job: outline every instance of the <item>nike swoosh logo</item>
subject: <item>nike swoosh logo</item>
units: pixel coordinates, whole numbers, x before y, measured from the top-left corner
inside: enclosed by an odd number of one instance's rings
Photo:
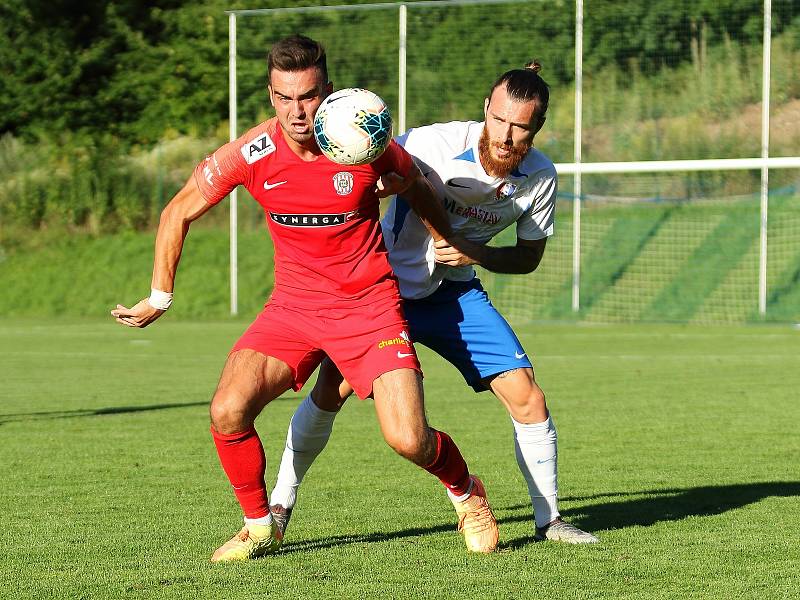
[[[266,180],[264,183],[264,188],[265,190],[269,190],[284,184],[288,182],[289,181],[283,181],[272,184],[269,184]]]
[[[453,187],[467,189],[471,189],[471,187],[467,185],[464,185],[457,183],[453,180],[447,180],[446,185]]]
[[[537,460],[537,464],[543,464],[551,461],[555,459],[552,458],[549,458],[545,459],[541,459]]]
[[[524,358],[526,355],[526,353],[521,353],[515,352],[515,358],[520,359]]]
[[[414,356],[414,354],[412,353],[402,353],[398,351],[397,353],[397,357],[402,359],[403,358]]]

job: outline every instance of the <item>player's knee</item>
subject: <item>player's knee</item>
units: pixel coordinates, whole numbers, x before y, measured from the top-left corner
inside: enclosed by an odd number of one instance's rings
[[[423,432],[407,431],[399,431],[385,436],[387,444],[399,455],[416,464],[425,464],[427,456],[426,437]]]
[[[245,430],[253,423],[246,423],[246,413],[232,395],[228,394],[224,389],[218,389],[213,398],[209,410],[212,425],[217,432],[225,434],[234,433]]]
[[[534,385],[533,389],[532,389],[528,399],[528,405],[533,408],[540,409],[546,409],[546,400],[545,395],[543,391],[538,385]]]
[[[313,403],[319,408],[331,412],[339,411],[347,398],[341,398],[338,387],[332,387],[328,385],[323,385],[318,382],[313,389],[311,394]]]
[[[517,402],[513,403],[513,416],[516,421],[523,423],[534,423],[541,422],[547,419],[547,409],[545,395],[539,386],[534,384],[532,388]]]

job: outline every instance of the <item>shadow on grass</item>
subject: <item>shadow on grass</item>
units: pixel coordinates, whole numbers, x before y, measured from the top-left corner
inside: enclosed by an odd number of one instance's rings
[[[393,532],[379,532],[357,535],[332,536],[323,538],[292,542],[290,531],[287,541],[280,550],[280,554],[326,549],[343,545],[374,543],[407,538],[406,542],[410,544],[416,543],[416,538],[421,536],[447,532],[456,533],[455,523],[422,528],[411,528]]]
[[[0,425],[5,423],[21,421],[46,420],[82,417],[143,412],[208,405],[208,401],[201,402],[160,404],[153,405],[109,407],[93,409],[78,409],[62,411],[42,411],[23,413],[16,413],[0,414]]]
[[[107,407],[94,409],[81,409],[54,411],[41,411],[22,413],[0,413],[0,425],[12,422],[74,418],[133,413],[202,406],[209,406],[210,398],[205,401],[185,403],[171,403],[136,406]],[[298,401],[302,397],[295,395],[288,395],[277,398],[272,402],[285,401]]]
[[[712,486],[683,489],[667,489],[612,493],[562,499],[573,502],[591,502],[583,506],[562,510],[562,515],[576,526],[589,531],[620,529],[636,526],[649,526],[661,521],[678,521],[688,517],[716,515],[754,503],[768,497],[789,497],[800,496],[800,482],[764,482],[758,483]],[[409,538],[408,543],[414,543],[417,536],[449,532],[455,532],[455,522],[444,525],[422,528],[412,528],[391,532],[344,536],[335,536],[312,540],[291,542],[291,533],[280,553],[301,552],[328,548],[341,545],[371,543]],[[502,524],[526,522],[531,523],[531,535],[501,542],[499,550],[516,550],[536,542],[533,538],[533,523],[529,503],[501,508],[502,512],[512,512],[516,514],[498,519],[502,534]]]
[[[688,517],[717,515],[749,505],[768,497],[800,497],[800,481],[778,481],[757,483],[710,486],[682,489],[675,488],[632,492],[614,492],[603,494],[562,498],[565,502],[590,502],[582,506],[561,510],[562,516],[578,527],[590,531],[619,529],[636,526],[650,526],[662,521],[678,521]],[[500,523],[531,521],[530,504],[508,507],[508,510],[525,510],[524,514],[501,519]],[[532,535],[510,541],[504,547],[518,548],[534,542]]]

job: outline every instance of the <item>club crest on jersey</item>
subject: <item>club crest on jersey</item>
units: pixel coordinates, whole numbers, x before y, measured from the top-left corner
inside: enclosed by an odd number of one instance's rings
[[[496,194],[497,199],[503,199],[507,198],[511,196],[517,191],[517,187],[514,183],[506,182],[497,189]]]
[[[267,133],[263,133],[241,147],[241,152],[247,163],[252,164],[271,153],[275,151],[276,147],[270,137]]]
[[[351,193],[353,189],[353,175],[349,172],[338,172],[332,177],[334,188],[338,195],[346,195]]]

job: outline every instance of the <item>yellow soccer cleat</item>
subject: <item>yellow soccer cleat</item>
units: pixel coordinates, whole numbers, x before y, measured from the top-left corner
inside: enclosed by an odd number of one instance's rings
[[[246,525],[231,539],[215,551],[211,558],[212,562],[242,561],[256,558],[277,552],[283,542],[283,534],[274,519],[271,525]]]
[[[496,549],[499,539],[499,534],[496,521],[487,500],[484,487],[480,479],[473,475],[471,477],[473,484],[469,497],[463,502],[452,501],[459,517],[458,530],[463,532],[467,549],[473,552],[490,553]]]

